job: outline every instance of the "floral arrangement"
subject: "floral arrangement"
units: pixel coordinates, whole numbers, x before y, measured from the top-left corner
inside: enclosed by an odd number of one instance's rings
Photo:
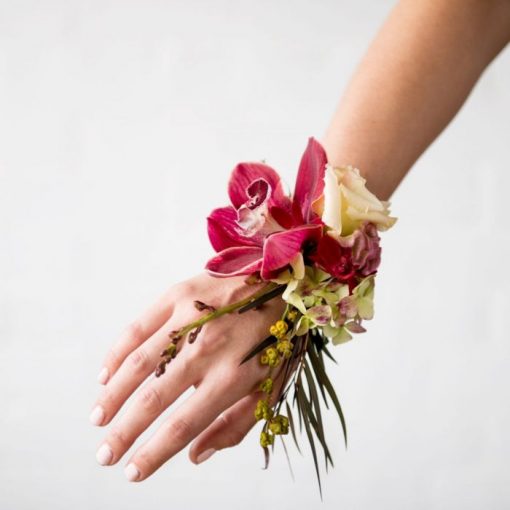
[[[262,288],[247,298],[218,309],[199,301],[195,301],[196,309],[207,312],[197,320],[169,334],[172,343],[161,353],[162,358],[156,369],[156,376],[164,374],[166,365],[176,356],[178,343],[187,337],[189,342],[195,341],[204,323],[228,313],[243,313],[273,299],[283,299],[287,305],[281,319],[271,326],[266,337],[245,356],[241,364],[257,355],[260,363],[268,368],[267,376],[260,383],[259,388],[263,396],[254,410],[255,419],[263,422],[259,440],[265,454],[265,468],[269,461],[269,446],[274,447],[275,437],[286,435],[290,430],[299,451],[295,421],[288,401],[289,393],[293,389],[292,405],[297,411],[300,431],[304,428],[310,444],[320,490],[321,486],[316,443],[322,447],[326,466],[333,463],[325,438],[320,398],[329,409],[328,396],[340,418],[344,440],[347,445],[346,424],[339,400],[326,371],[325,355],[335,361],[328,347],[346,342],[355,334],[365,332],[363,321],[373,318],[374,279],[381,260],[380,238],[378,232],[388,230],[397,219],[390,216],[389,202],[380,200],[365,187],[366,182],[357,169],[350,166],[335,168],[328,163],[325,151],[317,140],[310,138],[300,163],[294,193],[288,196],[276,171],[266,164],[257,162],[239,163],[232,172],[228,186],[231,205],[214,209],[208,217],[208,232],[211,243],[217,254],[207,262],[206,269],[212,276],[225,277],[247,274],[246,285],[265,282]],[[283,381],[276,389],[275,370],[283,370]]]

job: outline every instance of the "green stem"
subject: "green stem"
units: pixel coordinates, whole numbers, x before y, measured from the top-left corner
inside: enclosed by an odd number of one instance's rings
[[[226,314],[232,313],[242,307],[251,303],[278,286],[279,285],[273,282],[269,282],[267,285],[255,293],[241,300],[210,312],[176,331],[171,334],[171,338],[181,338],[194,329],[203,325],[210,321]]]

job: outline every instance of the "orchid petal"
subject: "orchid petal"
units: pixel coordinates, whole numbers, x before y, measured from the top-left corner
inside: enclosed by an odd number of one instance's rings
[[[304,224],[309,221],[311,213],[311,206],[314,201],[319,198],[323,191],[324,185],[324,174],[327,162],[327,157],[324,149],[318,141],[310,136],[307,147],[302,157],[299,168],[293,197],[294,203],[299,205]]]
[[[260,270],[262,263],[262,250],[260,247],[248,246],[238,246],[224,249],[208,261],[205,268],[211,276],[223,277],[248,274],[252,274],[256,271]]]
[[[304,243],[311,240],[318,241],[322,232],[322,225],[306,225],[295,229],[274,233],[267,237],[263,245],[264,260],[261,273],[263,279],[270,277],[271,273],[288,265],[301,250]]]
[[[259,196],[254,197],[241,206],[237,212],[238,217],[237,222],[239,226],[243,228],[245,237],[252,237],[256,235],[263,238],[272,233],[283,230],[283,227],[273,218],[268,209],[268,202],[269,196],[263,199]],[[266,182],[266,186],[268,186],[267,182],[261,179],[262,182]],[[266,191],[270,192],[269,186]],[[255,181],[257,184],[259,181]]]
[[[286,205],[282,204],[275,206],[270,207],[270,214],[276,221],[280,225],[285,229],[289,229],[293,227],[294,223],[294,219],[292,214],[291,203],[289,197],[285,197],[288,201]]]
[[[218,252],[230,247],[239,246],[262,246],[263,236],[244,237],[242,229],[237,223],[237,212],[233,207],[229,206],[220,208],[214,209],[208,217],[207,222],[208,233],[210,241],[214,249]]]
[[[246,162],[244,163],[239,163],[233,170],[230,177],[228,185],[228,193],[233,206],[237,209],[247,202],[248,197],[248,190],[253,182],[262,179],[267,182],[271,190],[271,197],[277,203],[286,199],[279,176],[275,170],[269,166],[262,163],[252,162]]]

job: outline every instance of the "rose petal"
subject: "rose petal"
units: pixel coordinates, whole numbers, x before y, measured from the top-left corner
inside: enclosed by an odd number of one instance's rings
[[[341,191],[338,182],[337,175],[331,166],[327,166],[325,173],[324,182],[325,182],[323,208],[322,217],[322,221],[340,235],[342,229],[342,219],[341,215],[342,201]]]
[[[313,240],[317,242],[320,238],[322,231],[322,225],[305,225],[305,226],[286,231],[274,233],[266,238],[263,248],[263,263],[261,273],[263,279],[271,278],[275,271],[280,269],[289,264],[300,251],[305,242]]]
[[[212,276],[223,277],[247,274],[251,274],[261,268],[262,262],[262,249],[258,247],[245,246],[241,247],[234,247],[228,248],[222,251],[208,261],[205,268]]]
[[[324,184],[324,175],[327,162],[327,157],[324,149],[318,141],[310,136],[307,147],[301,159],[294,192],[293,199],[299,206],[304,223],[308,223],[311,213],[311,204],[322,195]]]
[[[262,246],[263,237],[259,236],[247,237],[243,236],[242,229],[237,223],[237,212],[232,206],[225,207],[214,209],[207,218],[208,235],[213,248],[218,252],[225,249],[236,246]]]

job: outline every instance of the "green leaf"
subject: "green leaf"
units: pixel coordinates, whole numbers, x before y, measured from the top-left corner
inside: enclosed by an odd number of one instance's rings
[[[238,309],[238,313],[240,314],[245,312],[260,305],[265,302],[283,293],[285,289],[285,285],[279,285],[270,291],[255,299],[254,300]]]
[[[322,351],[336,364],[338,364],[336,360],[331,354],[325,345],[324,345],[321,350],[320,353],[321,355]]]
[[[309,422],[304,418],[304,423],[306,431],[308,437],[313,458],[315,467],[316,474],[318,482],[321,499],[322,501],[322,490],[317,455],[315,445],[311,431]],[[299,387],[298,394],[298,401],[301,401],[304,405],[304,401],[306,401],[306,397],[302,388],[303,387]]]
[[[285,361],[286,365],[285,364],[285,369],[281,385],[280,386],[281,389],[278,395],[277,401],[283,398],[284,398],[289,388],[284,389],[286,384],[287,384],[289,378],[291,363],[291,358]],[[293,353],[296,348],[296,344],[295,346],[294,344]]]
[[[276,343],[277,339],[275,337],[271,335],[266,338],[258,344],[247,354],[245,356],[238,366],[240,366],[247,361],[263,350],[270,345],[274,343]]]
[[[323,367],[319,367],[320,376],[319,376],[327,391],[334,405],[341,422],[342,427],[343,431],[345,445],[347,448],[347,433],[346,424],[342,409],[340,403],[333,386],[328,376],[326,371]]]
[[[317,354],[314,347],[310,344],[308,351],[313,370],[314,370],[315,376],[318,382],[320,391],[327,409],[329,409],[329,407],[323,383],[320,374],[320,368],[319,364],[321,363]]]
[[[299,453],[302,454],[302,453],[299,446],[296,435],[295,430],[294,422],[291,410],[289,405],[288,402],[284,402],[286,403],[286,408],[287,414],[289,421],[289,423],[294,441],[295,444]]]
[[[339,400],[333,387],[327,375],[325,381],[324,379],[325,386],[337,411],[337,413],[340,419],[343,431],[345,445],[347,448],[347,433],[346,424],[344,416]]]
[[[297,405],[299,424],[300,433],[303,433],[302,432],[303,410],[301,405],[301,401],[299,397],[300,391],[300,381],[299,383],[300,376],[299,378],[295,385],[295,397],[297,397],[296,401]]]
[[[308,411],[311,423],[324,450],[325,455],[326,471],[328,467],[328,460],[330,461],[332,466],[334,465],[329,449],[326,442],[325,437],[318,395],[313,377],[308,363],[305,358],[305,374],[310,392],[311,396],[311,401],[315,410],[315,416],[313,415],[311,407]]]

